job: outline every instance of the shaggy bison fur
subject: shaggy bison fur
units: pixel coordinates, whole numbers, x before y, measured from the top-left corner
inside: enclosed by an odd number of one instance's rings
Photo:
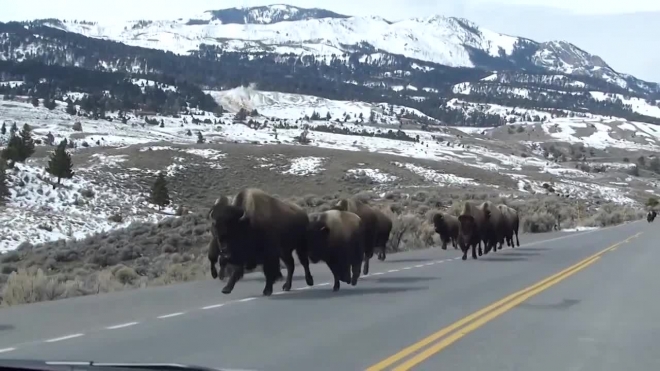
[[[306,211],[294,204],[280,200],[256,188],[245,188],[236,195],[231,203],[227,198],[219,198],[208,213],[212,223],[213,235],[219,247],[219,253],[209,253],[212,275],[219,276],[214,272],[216,260],[223,259],[231,269],[231,274],[222,292],[226,294],[231,293],[236,283],[243,275],[244,269],[255,269],[257,265],[262,265],[266,283],[263,293],[267,297],[273,293],[273,284],[282,277],[279,263],[281,258],[287,269],[287,277],[282,289],[286,291],[291,289],[294,270],[293,250],[295,250],[304,269],[306,283],[313,286],[313,278],[309,269],[306,238],[307,228],[309,221]]]
[[[351,212],[336,210],[328,210],[328,211],[309,214],[308,237],[308,249],[310,261],[315,264],[324,260],[334,276],[333,292],[339,290],[341,281],[356,286],[360,273],[364,253],[364,231],[363,224],[359,216]]]
[[[378,228],[378,216],[374,209],[367,204],[359,200],[352,198],[348,199],[340,199],[332,209],[342,211],[349,211],[359,216],[362,220],[364,231],[364,261],[363,274],[368,274],[369,270],[369,261],[373,256],[377,238]]]
[[[518,235],[519,231],[519,216],[517,210],[504,204],[501,204],[497,206],[500,210],[502,214],[504,219],[505,231],[504,235],[507,245],[511,247],[520,246]],[[516,245],[513,240],[514,234],[516,239]]]

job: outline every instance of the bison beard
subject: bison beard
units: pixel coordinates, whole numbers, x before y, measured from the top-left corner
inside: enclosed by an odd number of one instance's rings
[[[282,278],[280,267],[280,258],[287,267],[287,277],[282,289],[287,292],[291,289],[294,270],[293,250],[295,249],[301,264],[305,271],[305,278],[308,285],[313,286],[313,278],[309,269],[309,263],[307,255],[306,234],[308,219],[306,212],[297,206],[281,201],[258,189],[248,188],[240,191],[234,199],[232,204],[222,199],[218,199],[208,215],[213,220],[214,236],[223,254],[208,252],[213,274],[215,262],[220,256],[232,272],[222,292],[228,294],[232,292],[235,285],[242,277],[245,269],[253,269],[262,264],[266,282],[263,293],[266,297],[272,294],[274,282]]]
[[[334,279],[333,291],[339,291],[341,281],[356,286],[359,277],[364,253],[363,245],[364,241],[364,228],[359,217],[354,213],[336,210],[331,210],[323,212],[310,214],[310,222],[308,228],[308,234],[309,254],[311,262],[315,264],[323,260],[332,272]]]

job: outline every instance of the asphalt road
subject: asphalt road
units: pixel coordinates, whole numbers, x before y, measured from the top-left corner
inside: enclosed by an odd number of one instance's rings
[[[475,370],[622,370],[624,365],[637,370],[660,370],[660,361],[654,346],[660,334],[660,326],[653,316],[660,311],[660,301],[654,290],[660,281],[658,241],[658,224],[642,221],[596,231],[523,235],[520,248],[508,249],[474,260],[463,261],[452,247],[389,255],[386,262],[373,261],[370,275],[353,287],[343,284],[341,290],[333,294],[329,270],[322,264],[312,266],[316,286],[307,289],[298,267],[293,291],[262,298],[263,278],[258,274],[246,276],[229,296],[219,293],[223,283],[214,280],[26,305],[0,309],[0,358],[34,358],[54,360],[92,360],[106,362],[169,362],[257,370],[391,370],[436,370],[440,369]]]

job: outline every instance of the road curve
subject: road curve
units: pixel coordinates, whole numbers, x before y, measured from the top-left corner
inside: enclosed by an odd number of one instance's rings
[[[322,264],[312,266],[316,286],[307,289],[298,267],[292,292],[262,298],[263,278],[259,275],[246,276],[229,296],[220,294],[221,282],[214,280],[62,300],[0,309],[0,358],[34,358],[54,360],[90,360],[108,362],[167,362],[255,370],[437,370],[443,368],[505,370],[620,370],[625,365],[641,370],[660,369],[660,362],[653,349],[660,327],[651,316],[660,311],[660,301],[654,293],[660,278],[655,266],[660,254],[655,246],[660,236],[657,226],[642,221],[590,232],[523,235],[521,248],[503,250],[477,260],[462,261],[455,250],[434,249],[389,255],[386,262],[373,262],[370,276],[361,279],[355,288],[343,284],[339,293],[332,293],[329,270]]]

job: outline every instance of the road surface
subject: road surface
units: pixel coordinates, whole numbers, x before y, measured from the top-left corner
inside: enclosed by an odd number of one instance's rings
[[[463,261],[453,247],[388,255],[387,262],[373,261],[370,276],[361,279],[355,288],[343,284],[340,292],[332,293],[329,270],[322,264],[312,266],[316,286],[307,289],[298,267],[292,292],[280,294],[281,282],[272,298],[262,298],[263,278],[257,274],[245,277],[230,295],[220,294],[222,283],[213,280],[55,301],[0,309],[0,358],[34,358],[54,360],[93,360],[103,362],[168,362],[243,369],[288,371],[297,370],[502,370],[660,370],[660,360],[654,346],[660,337],[660,324],[654,319],[660,311],[659,286],[660,232],[657,223],[642,221],[594,231],[521,236],[521,248],[503,250],[480,259]]]

